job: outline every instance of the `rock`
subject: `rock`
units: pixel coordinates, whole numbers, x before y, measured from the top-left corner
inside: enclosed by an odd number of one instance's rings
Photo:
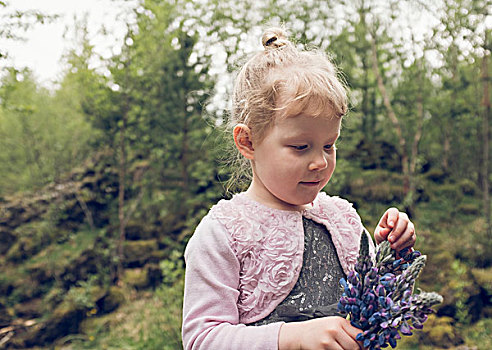
[[[157,264],[147,264],[144,268],[140,268],[126,269],[124,275],[122,279],[124,283],[136,288],[137,289],[154,288],[158,286],[162,281],[162,272]]]
[[[16,237],[11,230],[12,229],[4,228],[0,227],[0,255],[2,255],[6,253],[11,247],[15,242],[17,238]]]
[[[59,278],[63,281],[64,287],[67,288],[74,284],[78,281],[85,280],[92,274],[97,274],[101,266],[109,266],[108,257],[102,256],[98,254],[92,249],[88,249],[84,251],[77,257],[64,267],[64,271],[60,274]]]
[[[23,303],[16,304],[14,308],[16,316],[25,319],[32,319],[41,317],[42,313],[42,306],[43,300],[40,298],[35,298]]]
[[[473,268],[471,271],[473,278],[478,285],[482,288],[490,295],[492,295],[492,267],[488,267],[490,268],[482,268],[484,269],[477,268]]]
[[[480,214],[481,209],[479,204],[475,202],[476,203],[460,203],[457,207],[457,211],[462,214],[464,215],[475,216]]]
[[[450,317],[436,317],[435,315],[431,315],[425,324],[420,334],[421,339],[422,343],[430,345],[438,346],[442,348],[449,348],[463,343],[463,338],[458,332],[456,328],[453,324],[453,319]]]
[[[0,304],[0,328],[2,328],[7,326],[11,323],[12,319],[12,317],[9,313],[8,309],[6,307],[1,301]]]
[[[142,267],[154,256],[154,252],[158,251],[159,248],[157,239],[150,239],[152,240],[129,241],[124,241],[124,264],[130,268],[135,267]]]
[[[148,279],[147,272],[145,269],[141,268],[134,268],[132,269],[125,269],[124,274],[122,277],[122,281],[127,285],[131,286],[137,289],[141,289],[146,287],[148,284]]]
[[[70,302],[64,302],[56,308],[51,316],[46,321],[28,329],[25,333],[18,336],[15,340],[16,346],[22,345],[24,347],[42,346],[53,342],[53,341],[66,335],[78,332],[80,323],[83,319],[85,314],[84,310]]]
[[[115,286],[111,286],[107,292],[107,294],[96,302],[96,304],[101,314],[102,313],[108,313],[113,311],[119,307],[119,306],[125,302],[125,296],[123,292],[120,287]]]
[[[145,240],[152,239],[157,237],[157,232],[156,234],[155,228],[150,225],[140,222],[134,221],[130,221],[127,225],[125,229],[126,240]]]

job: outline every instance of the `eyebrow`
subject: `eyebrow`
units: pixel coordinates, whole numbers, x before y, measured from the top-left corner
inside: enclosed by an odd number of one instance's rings
[[[300,132],[302,133],[297,134],[287,135],[286,134],[283,138],[287,140],[295,139],[299,139],[306,138],[310,136],[310,134]],[[340,137],[340,133],[338,131],[338,133],[330,135],[327,136],[327,140],[330,141],[334,141]]]

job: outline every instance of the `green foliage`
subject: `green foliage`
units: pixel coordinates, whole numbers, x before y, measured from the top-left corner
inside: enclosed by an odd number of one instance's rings
[[[489,317],[481,320],[467,329],[465,332],[466,339],[466,343],[476,347],[479,350],[486,350],[492,348],[492,337],[490,331],[492,328],[492,318]]]
[[[184,263],[182,259],[182,251],[174,250],[169,254],[169,258],[163,260],[158,264],[161,269],[163,274],[163,281],[164,285],[173,285],[178,281],[184,278]]]
[[[490,275],[492,245],[482,206],[483,183],[481,121],[487,96],[483,96],[481,72],[485,50],[485,35],[477,24],[484,22],[485,0],[447,0],[434,28],[421,39],[400,36],[413,30],[399,22],[408,12],[431,17],[433,12],[409,2],[301,1],[296,3],[211,1],[206,2],[142,0],[135,6],[135,25],[130,25],[120,53],[102,61],[105,66],[101,71],[92,68],[91,62],[97,59],[86,22],[77,20],[70,34],[77,47],[65,55],[66,70],[55,91],[40,88],[29,70],[5,69],[0,85],[0,322],[13,323],[25,318],[39,319],[38,332],[25,333],[67,349],[179,349],[184,265],[182,254],[185,244],[208,209],[226,194],[223,183],[233,171],[222,164],[230,137],[214,126],[228,121],[225,108],[233,69],[250,51],[266,24],[285,23],[298,45],[317,45],[328,52],[343,71],[350,89],[351,112],[343,121],[336,172],[325,191],[344,197],[352,201],[370,231],[388,206],[409,207],[418,232],[418,249],[431,257],[421,279],[421,287],[444,294],[444,303],[435,319],[433,332],[411,337],[403,348],[434,349],[440,343],[455,346],[450,339],[462,340],[466,346],[489,349],[491,304]],[[373,68],[371,38],[376,33],[378,64],[391,104],[400,122],[406,149],[402,147],[389,117]],[[117,192],[122,179],[125,185],[123,209],[125,228],[123,256],[116,254],[120,242]],[[404,149],[410,154],[409,163],[414,165],[411,194],[403,191],[402,159]],[[0,37],[15,36],[15,25],[29,22],[28,11],[0,30]],[[120,262],[126,268],[117,287],[114,269]],[[25,347],[20,329],[15,331],[19,349]],[[420,125],[423,137],[413,146]],[[9,6],[0,1],[0,8]]]
[[[408,339],[405,339],[398,345],[405,349],[445,349],[452,348],[463,343],[463,339],[458,335],[455,327],[453,324],[453,319],[449,317],[436,317],[435,315],[431,315],[427,321],[423,330],[416,330],[414,335]]]
[[[73,287],[69,290],[66,296],[65,301],[73,305],[77,308],[86,309],[90,310],[95,308],[97,299],[98,294],[101,294],[101,289],[97,283],[97,276],[92,275],[88,280],[79,282]]]
[[[140,350],[155,349],[167,349],[171,350],[182,348],[181,339],[181,318],[183,279],[178,279],[175,284],[167,286],[163,285],[152,294],[144,294],[119,308],[115,315],[89,318],[81,325],[82,334],[75,336],[69,336],[59,340],[57,344],[62,349],[122,349]]]
[[[3,165],[0,169],[0,197],[19,191],[34,190],[53,181],[59,180],[60,176],[70,170],[89,155],[87,143],[92,133],[87,122],[74,108],[70,108],[70,112],[46,90],[38,88],[31,74],[28,70],[19,71],[15,69],[8,69],[8,74],[5,75],[0,83],[0,149],[4,150],[0,154],[0,161]]]

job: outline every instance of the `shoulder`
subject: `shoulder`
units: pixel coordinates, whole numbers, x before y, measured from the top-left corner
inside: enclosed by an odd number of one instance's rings
[[[220,222],[212,216],[210,211],[200,222],[188,242],[185,251],[185,260],[189,260],[191,256],[199,256],[205,254],[210,254],[213,252],[221,253],[225,250],[229,250],[229,243],[228,232]]]
[[[212,250],[216,252],[233,251],[237,250],[237,241],[247,241],[244,236],[249,236],[255,227],[255,210],[247,200],[240,194],[239,194],[230,199],[223,199],[216,203],[203,218],[198,225],[188,243],[185,253],[185,258],[189,256],[191,252],[202,254],[206,254],[206,250]]]
[[[320,203],[333,205],[343,207],[352,207],[352,203],[345,199],[337,196],[331,196],[329,195],[325,192],[319,192],[317,196],[317,199]]]
[[[315,204],[315,208],[321,212],[330,212],[330,214],[335,214],[353,216],[358,216],[357,212],[354,207],[352,203],[345,199],[337,196],[330,196],[324,192],[320,192],[317,197]]]
[[[345,273],[348,274],[355,264],[358,256],[360,236],[365,230],[360,218],[352,204],[345,199],[334,196],[330,196],[321,191],[315,201],[311,214],[314,219],[324,224],[329,230],[339,258]]]

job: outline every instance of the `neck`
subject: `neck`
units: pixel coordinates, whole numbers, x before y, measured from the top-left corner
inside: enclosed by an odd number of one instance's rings
[[[283,210],[288,211],[298,211],[300,212],[311,207],[311,203],[299,205],[290,204],[283,201],[275,197],[272,197],[272,195],[263,193],[263,191],[259,190],[257,186],[254,185],[254,179],[245,194],[251,199],[270,208]]]

